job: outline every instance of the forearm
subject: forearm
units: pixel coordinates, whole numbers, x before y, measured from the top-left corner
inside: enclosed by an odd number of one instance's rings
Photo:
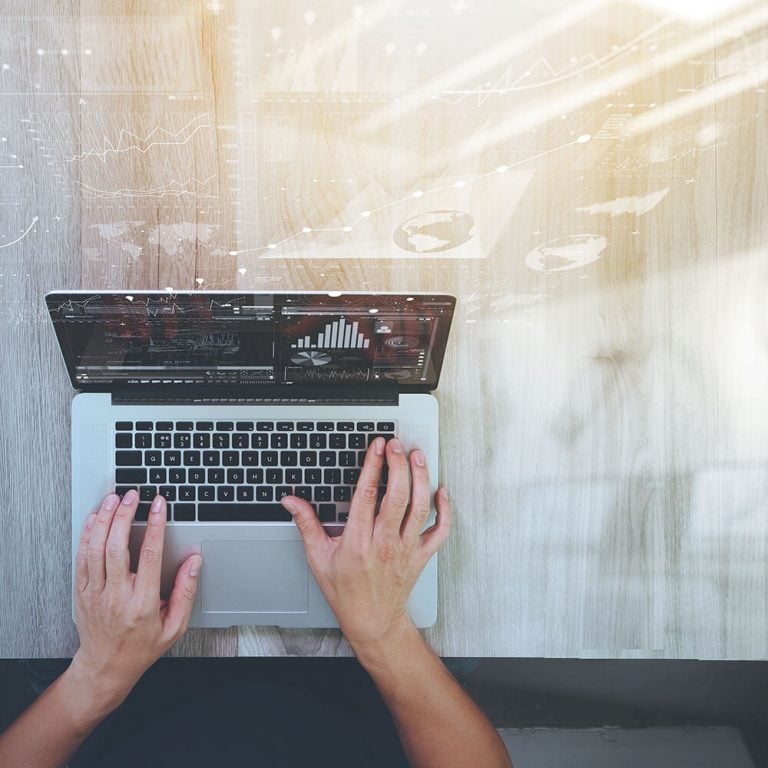
[[[508,752],[494,727],[448,671],[412,624],[407,624],[388,640],[374,647],[354,648],[359,660],[371,676],[393,717],[403,747],[414,768],[478,768],[512,768]]]
[[[65,765],[70,757],[96,726],[114,709],[115,705],[99,699],[78,676],[77,672],[70,667],[39,696],[0,737],[0,767],[5,768],[57,768]]]

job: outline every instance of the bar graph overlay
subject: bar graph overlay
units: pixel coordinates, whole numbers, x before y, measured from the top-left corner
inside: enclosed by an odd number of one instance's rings
[[[358,332],[358,322],[347,323],[343,317],[334,322],[326,324],[325,329],[317,335],[317,339],[314,343],[309,335],[305,336],[290,346],[293,348],[305,349],[334,348],[361,349],[369,348],[369,341],[362,333]]]

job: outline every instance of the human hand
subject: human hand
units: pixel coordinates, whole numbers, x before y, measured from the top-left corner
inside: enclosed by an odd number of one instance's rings
[[[414,585],[431,556],[439,549],[448,537],[451,525],[451,506],[443,487],[436,493],[437,522],[422,533],[430,508],[428,471],[421,451],[417,449],[410,452],[410,470],[414,481],[409,491],[409,463],[397,438],[387,442],[386,451],[389,473],[386,493],[382,500],[379,513],[375,515],[379,481],[385,453],[384,438],[378,437],[369,447],[351,504],[347,525],[341,537],[328,537],[309,502],[294,496],[282,497],[281,504],[292,513],[303,540],[308,560],[319,586],[338,620],[341,630],[355,651],[377,643],[404,626],[413,626],[406,610],[406,603]]]
[[[186,631],[197,590],[198,575],[202,559],[201,555],[190,555],[178,569],[173,590],[167,601],[160,598],[160,580],[166,517],[166,502],[162,496],[155,496],[149,515],[136,573],[131,571],[128,545],[131,526],[138,504],[138,495],[132,490],[125,494],[121,504],[119,495],[111,494],[104,499],[99,510],[87,519],[82,533],[76,558],[75,603],[76,622],[81,643],[70,668],[89,688],[98,701],[108,708],[117,708],[144,672]]]

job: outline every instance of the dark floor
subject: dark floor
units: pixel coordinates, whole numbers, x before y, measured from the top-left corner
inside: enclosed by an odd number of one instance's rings
[[[541,727],[585,728],[609,725],[636,728],[655,726],[715,725],[739,727],[757,768],[768,768],[768,662],[616,661],[529,659],[445,659],[449,667],[498,728]],[[330,690],[373,709],[383,729],[391,725],[367,676],[354,659],[251,658],[247,659],[162,659],[146,674],[127,702],[131,724],[138,724],[147,709],[144,702],[162,707],[165,700],[197,696],[229,681],[251,680],[314,690]],[[0,661],[0,728],[6,727],[67,664],[68,660],[5,661]],[[390,738],[392,731],[382,732],[382,739]]]

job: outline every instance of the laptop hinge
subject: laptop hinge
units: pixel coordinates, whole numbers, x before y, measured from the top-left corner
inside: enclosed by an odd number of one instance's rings
[[[174,386],[170,385],[150,386],[115,389],[111,394],[112,405],[161,405],[165,404],[228,405],[284,405],[288,406],[305,405],[399,405],[399,393],[395,388],[384,385],[373,387],[334,387],[326,394],[319,387],[307,388],[292,385],[263,387],[256,386],[234,387],[212,387],[189,385]]]

